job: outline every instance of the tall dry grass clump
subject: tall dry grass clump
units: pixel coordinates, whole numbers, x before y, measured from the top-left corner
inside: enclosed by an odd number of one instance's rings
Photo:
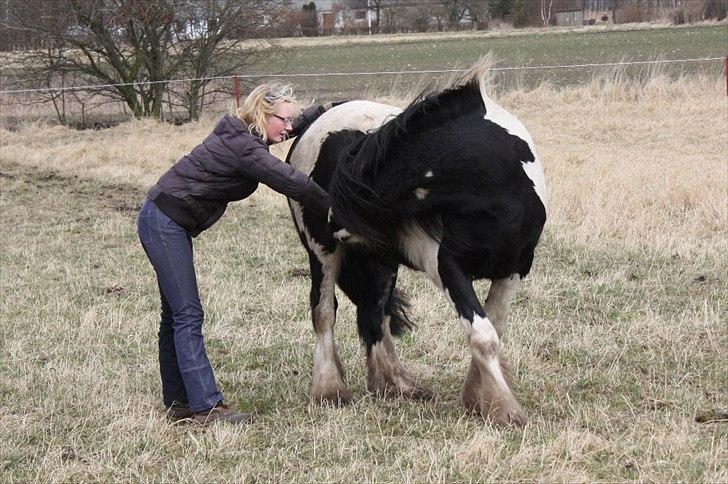
[[[597,76],[587,85],[557,92],[547,86],[528,92],[505,93],[499,101],[516,111],[531,130],[544,163],[551,197],[550,226],[557,233],[569,233],[574,239],[590,246],[617,243],[631,247],[646,246],[673,254],[688,255],[709,247],[716,251],[725,251],[728,208],[728,160],[725,155],[726,135],[725,87],[720,79],[706,77],[672,80],[656,72],[640,81],[627,81],[617,69]]]

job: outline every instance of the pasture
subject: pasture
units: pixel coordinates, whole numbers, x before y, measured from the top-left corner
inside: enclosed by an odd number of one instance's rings
[[[621,480],[718,482],[728,480],[728,357],[728,262],[725,83],[717,76],[670,79],[661,75],[640,82],[624,80],[618,73],[558,91],[549,86],[501,92],[496,99],[529,127],[544,164],[551,199],[550,216],[532,271],[519,291],[503,341],[517,394],[531,422],[524,430],[496,428],[462,411],[457,397],[469,356],[462,328],[444,298],[421,274],[402,271],[399,285],[410,295],[417,329],[396,342],[402,361],[437,394],[428,402],[378,398],[365,392],[364,353],[356,337],[352,305],[341,295],[336,337],[355,403],[343,408],[322,407],[309,401],[313,336],[308,306],[307,262],[283,198],[263,187],[247,200],[232,204],[224,218],[195,241],[196,261],[206,314],[205,341],[227,402],[258,414],[257,422],[246,428],[217,425],[207,430],[167,424],[162,416],[156,352],[158,305],[155,278],[135,235],[135,218],[147,185],[210,132],[214,117],[180,127],[139,120],[96,132],[30,124],[13,131],[0,129],[0,398],[0,475],[4,480],[331,481],[515,480],[562,481]]]
[[[492,33],[476,32],[469,35],[453,33],[439,36],[417,35],[384,36],[381,42],[365,44],[340,38],[333,48],[326,48],[314,39],[283,42],[283,54],[264,60],[255,72],[306,73],[405,71],[452,69],[466,69],[485,52],[493,52],[500,61],[497,67],[591,64],[620,62],[718,57],[726,54],[726,25],[722,24],[658,29],[565,29],[561,31],[541,30],[525,33],[520,31]],[[296,84],[310,95],[328,97],[337,95],[345,98],[360,96],[362,92],[378,93],[394,84],[401,89],[410,86],[414,79],[421,88],[444,76],[439,74],[411,75],[368,75],[295,79]],[[600,68],[501,71],[497,74],[499,89],[532,88],[545,81],[558,86],[581,84],[590,79]],[[721,63],[668,64],[657,68],[674,76],[684,73],[716,73],[721,71]],[[634,78],[650,77],[653,67],[638,64],[623,71],[624,75]]]

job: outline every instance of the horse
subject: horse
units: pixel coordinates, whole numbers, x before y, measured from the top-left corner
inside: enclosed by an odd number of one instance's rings
[[[463,324],[472,357],[460,397],[464,406],[497,424],[523,426],[528,420],[511,388],[500,342],[511,303],[523,279],[530,272],[536,248],[546,220],[547,194],[543,171],[531,137],[523,124],[489,97],[485,89],[489,68],[483,59],[460,80],[441,91],[418,98],[403,110],[371,101],[349,101],[324,113],[293,143],[286,162],[309,175],[330,193],[331,203],[328,219],[289,199],[294,224],[309,257],[311,280],[310,304],[316,338],[311,396],[316,401],[343,404],[354,398],[346,385],[333,334],[337,305],[335,285],[357,306],[356,324],[367,354],[367,388],[374,393],[424,399],[434,395],[429,388],[419,383],[398,358],[392,338],[412,328],[407,299],[395,286],[400,265],[425,273],[443,293]],[[480,303],[472,282],[483,278],[492,280],[485,304]]]

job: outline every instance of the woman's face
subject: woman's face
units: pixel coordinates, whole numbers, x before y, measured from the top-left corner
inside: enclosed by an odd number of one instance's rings
[[[291,103],[283,102],[278,105],[276,112],[268,117],[266,128],[266,133],[268,141],[268,144],[278,143],[284,141],[288,136],[292,129],[291,121],[293,116],[295,113],[295,108]]]

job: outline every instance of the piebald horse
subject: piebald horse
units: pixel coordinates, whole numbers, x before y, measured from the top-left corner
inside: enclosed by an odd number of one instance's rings
[[[521,123],[486,94],[487,65],[482,60],[458,83],[442,91],[417,100],[404,110],[368,101],[350,101],[325,112],[294,142],[287,160],[330,192],[332,206],[328,220],[289,200],[295,225],[309,256],[312,284],[310,299],[315,335],[312,399],[343,404],[353,398],[345,382],[333,335],[337,304],[334,288],[336,284],[357,307],[357,327],[367,351],[368,387],[373,392],[427,399],[432,391],[418,383],[397,357],[392,338],[413,326],[406,313],[407,303],[395,287],[399,264],[424,272],[444,294],[463,324],[472,356],[462,393],[463,405],[498,424],[523,426],[528,421],[509,384],[500,343],[512,301],[523,278],[529,273],[546,217],[547,195],[543,172],[530,135]],[[485,278],[493,282],[483,305],[473,289],[473,280]]]

